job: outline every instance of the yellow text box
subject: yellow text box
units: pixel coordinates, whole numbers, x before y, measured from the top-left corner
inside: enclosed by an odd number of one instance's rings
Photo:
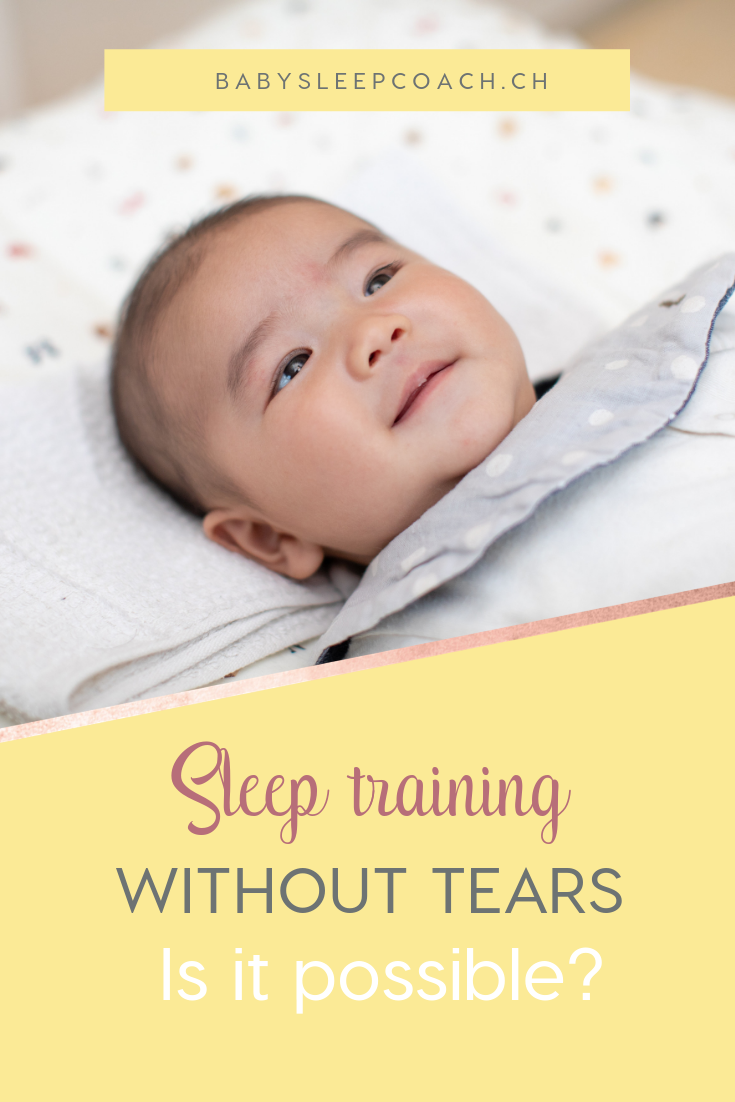
[[[126,50],[105,50],[105,109],[113,111],[629,111],[629,51],[580,49],[551,50]]]
[[[732,733],[731,654],[733,598],[31,738],[0,747],[0,882],[3,888],[0,1026],[5,1045],[1,1081],[7,1098],[141,1099],[261,1096],[330,1099],[484,1097],[488,1093],[555,1100],[724,1097],[729,1089],[730,982],[725,971],[731,940]],[[550,778],[559,781],[557,831],[542,831],[553,796]],[[292,779],[301,783],[296,838],[288,826]],[[117,868],[133,897],[148,868],[163,906],[145,883],[132,910]],[[298,1001],[298,962],[322,964],[302,976],[308,995]],[[510,785],[504,816],[496,809],[501,779]],[[176,777],[211,805],[196,801],[173,783]],[[466,776],[475,782],[468,813]],[[311,806],[307,775],[319,789]],[[460,787],[451,813],[452,779]],[[355,770],[361,780],[356,814]]]

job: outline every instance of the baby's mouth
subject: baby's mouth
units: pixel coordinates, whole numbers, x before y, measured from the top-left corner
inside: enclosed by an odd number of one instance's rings
[[[432,384],[436,377],[453,366],[458,361],[454,360],[448,363],[442,361],[424,365],[420,370],[412,375],[403,394],[403,402],[393,423],[394,427],[405,418],[418,398],[424,395],[427,387]]]

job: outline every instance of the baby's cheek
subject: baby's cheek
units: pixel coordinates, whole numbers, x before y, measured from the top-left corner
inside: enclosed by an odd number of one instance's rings
[[[300,404],[298,415],[292,420],[291,429],[292,437],[304,452],[319,455],[328,450],[332,453],[341,449],[348,448],[351,435],[357,428],[348,408],[339,400],[339,395],[324,386],[319,391],[304,397]]]
[[[282,426],[276,461],[282,478],[286,478],[293,489],[311,487],[311,492],[329,492],[334,473],[342,464],[343,443],[331,417],[325,416],[322,410],[304,404],[295,416]]]
[[[323,285],[327,283],[331,278],[324,266],[315,262],[305,261],[302,265],[302,273],[305,277],[308,286]]]

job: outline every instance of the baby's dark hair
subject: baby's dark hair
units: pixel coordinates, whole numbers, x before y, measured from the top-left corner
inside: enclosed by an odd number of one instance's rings
[[[205,256],[208,241],[231,223],[280,204],[305,201],[323,202],[305,195],[257,195],[232,203],[200,219],[168,243],[153,256],[130,292],[121,310],[112,357],[111,385],[113,406],[120,438],[128,452],[149,476],[188,510],[199,516],[204,515],[215,497],[240,496],[216,470],[206,454],[201,414],[197,408],[172,408],[172,403],[165,400],[156,379],[156,338],[161,318],[181,290],[196,274]]]

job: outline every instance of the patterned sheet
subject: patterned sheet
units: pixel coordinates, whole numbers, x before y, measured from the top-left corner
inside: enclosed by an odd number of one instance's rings
[[[735,246],[735,105],[707,94],[666,87],[638,78],[633,83],[631,115],[583,113],[471,114],[221,114],[104,114],[101,86],[0,129],[0,363],[0,370],[18,366],[35,372],[51,359],[88,357],[106,350],[121,297],[150,252],[191,218],[243,194],[271,189],[309,191],[331,199],[340,194],[360,167],[398,147],[407,150],[455,195],[471,218],[614,325],[664,284],[681,277],[705,258]],[[346,46],[466,47],[568,46],[576,44],[496,5],[463,0],[451,5],[428,5],[422,0],[358,0],[346,6],[335,0],[264,0],[239,5],[171,44],[193,47]],[[44,271],[50,266],[64,278],[68,293],[63,311]]]

